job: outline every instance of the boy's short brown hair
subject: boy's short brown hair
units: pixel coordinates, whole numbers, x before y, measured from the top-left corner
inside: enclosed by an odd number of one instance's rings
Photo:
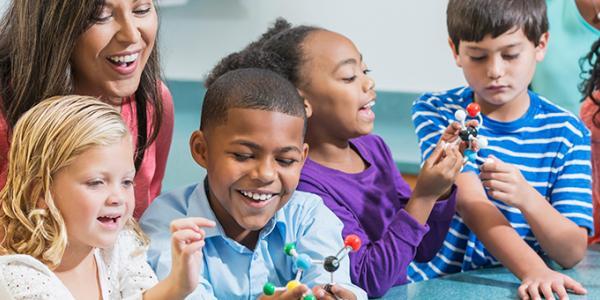
[[[548,31],[547,9],[545,0],[450,0],[447,7],[447,26],[449,35],[455,47],[457,54],[460,41],[478,42],[482,40],[489,34],[494,38],[499,36],[514,28],[521,29],[530,41],[537,46],[542,35]]]

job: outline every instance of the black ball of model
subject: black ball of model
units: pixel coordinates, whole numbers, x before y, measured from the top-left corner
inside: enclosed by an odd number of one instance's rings
[[[477,129],[473,127],[469,126],[459,132],[459,136],[463,141],[468,142],[470,136],[477,137],[478,133]]]
[[[334,272],[339,268],[340,264],[338,258],[334,256],[330,256],[326,257],[323,263],[324,269],[329,272]]]

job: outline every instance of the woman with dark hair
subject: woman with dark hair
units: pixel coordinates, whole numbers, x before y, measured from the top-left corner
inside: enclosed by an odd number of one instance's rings
[[[12,0],[0,24],[0,93],[1,97],[0,134],[0,188],[6,180],[7,159],[11,129],[22,114],[43,99],[57,95],[78,94],[98,97],[119,110],[132,135],[135,148],[135,165],[137,172],[135,179],[136,206],[134,216],[138,218],[148,205],[160,192],[173,130],[173,107],[171,95],[161,80],[156,40],[158,25],[157,11],[152,0],[66,0],[60,1]]]

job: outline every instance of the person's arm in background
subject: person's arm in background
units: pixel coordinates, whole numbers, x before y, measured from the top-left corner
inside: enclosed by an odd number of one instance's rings
[[[598,107],[589,96],[582,104],[580,112],[580,116],[582,120],[591,133],[591,152],[592,174],[592,178],[597,178],[596,180],[592,180],[592,199],[593,205],[592,210],[593,214],[594,234],[588,240],[588,244],[596,243],[600,243],[600,127],[597,127],[594,123],[594,116],[598,109]],[[600,91],[591,91],[595,98],[600,99]]]

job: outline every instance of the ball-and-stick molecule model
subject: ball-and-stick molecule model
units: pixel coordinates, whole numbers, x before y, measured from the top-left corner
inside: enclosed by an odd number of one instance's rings
[[[473,163],[476,161],[485,162],[485,159],[478,156],[473,147],[473,142],[476,142],[480,149],[487,147],[488,143],[487,139],[479,134],[479,130],[483,123],[483,118],[480,112],[480,106],[476,103],[471,103],[466,107],[466,112],[463,110],[457,110],[454,115],[456,120],[461,124],[461,129],[459,133],[460,140],[467,142],[467,147],[464,152],[464,160],[465,162],[469,161]],[[478,123],[477,127],[470,125],[466,125],[467,116],[473,119],[477,119]]]
[[[331,274],[330,283],[326,285],[325,289],[330,288],[334,284],[333,273],[338,270],[341,261],[347,256],[350,251],[357,251],[361,246],[361,241],[359,237],[355,235],[348,235],[344,241],[344,247],[334,256],[328,256],[323,260],[313,260],[306,254],[296,252],[296,243],[287,243],[284,248],[284,252],[295,259],[294,263],[298,270],[294,279],[288,282],[285,287],[278,287],[268,281],[263,287],[263,293],[268,296],[273,295],[275,292],[280,291],[292,290],[301,284],[300,279],[303,272],[309,270],[313,265],[317,264],[322,265],[325,270]],[[303,300],[313,300],[317,298],[311,292],[303,297]]]

